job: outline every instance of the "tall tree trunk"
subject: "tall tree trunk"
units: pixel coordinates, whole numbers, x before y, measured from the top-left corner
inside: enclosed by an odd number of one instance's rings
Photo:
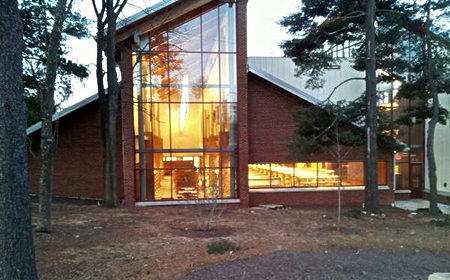
[[[104,198],[105,206],[110,207],[117,206],[117,176],[116,163],[117,135],[116,131],[117,127],[118,91],[118,83],[117,79],[115,55],[116,41],[115,35],[116,23],[116,16],[114,12],[114,0],[107,0],[106,14],[107,16],[106,21],[108,25],[106,40],[106,47],[105,51],[106,55],[107,79],[108,84],[107,111],[108,122],[104,125],[106,140],[105,144],[106,148],[105,165],[106,172],[105,177],[105,196]]]
[[[47,49],[48,53],[46,68],[46,75],[44,87],[40,90],[42,114],[41,141],[40,147],[41,149],[41,167],[39,193],[39,210],[37,218],[37,224],[36,231],[41,232],[49,232],[51,223],[51,206],[53,183],[54,157],[54,152],[55,148],[52,121],[52,117],[54,110],[54,99],[55,83],[57,74],[59,55],[59,50],[61,42],[63,25],[67,14],[66,10],[67,0],[58,0],[54,16],[54,22],[49,40]]]
[[[375,52],[376,46],[374,21],[375,7],[375,0],[366,0],[366,11],[365,22],[366,36],[365,40],[367,56],[365,65],[366,87],[366,120],[365,129],[366,133],[365,154],[365,210],[372,213],[379,213],[378,196],[378,176],[377,163],[378,159],[377,134],[377,117],[376,66],[376,59]]]
[[[24,97],[22,70],[22,27],[18,9],[18,4],[16,0],[1,0],[0,5],[0,47],[1,51],[0,60],[0,197],[0,280],[37,280],[31,218],[31,213],[28,184],[26,130],[26,113]]]
[[[431,1],[428,1],[427,5],[427,16],[425,40],[426,46],[426,70],[428,78],[428,85],[432,98],[432,117],[428,123],[427,136],[427,143],[426,150],[427,148],[428,171],[430,190],[430,203],[429,214],[439,214],[439,209],[437,203],[437,185],[436,164],[434,152],[434,142],[435,130],[439,117],[439,107],[440,107],[437,89],[435,84],[433,64],[432,62],[433,58],[432,47],[430,36],[430,32],[431,20],[430,15],[431,11]]]
[[[103,5],[100,13],[96,8],[97,18],[97,51],[96,74],[98,90],[99,102],[100,128],[102,146],[103,158],[102,158],[104,185],[104,197],[105,205],[114,206],[116,202],[111,201],[110,190],[110,185],[111,177],[109,174],[108,147],[107,143],[108,135],[109,111],[108,101],[104,84],[103,56],[103,52],[106,43],[105,28],[105,22],[102,20],[106,7]],[[95,0],[93,0],[93,4],[95,4]]]

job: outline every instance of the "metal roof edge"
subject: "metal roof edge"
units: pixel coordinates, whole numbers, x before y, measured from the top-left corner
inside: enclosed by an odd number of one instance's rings
[[[249,68],[249,72],[250,72],[270,82],[302,99],[314,105],[318,105],[322,102],[318,99],[314,97],[295,87],[294,87],[287,83],[264,71],[250,67]]]
[[[82,107],[98,99],[98,94],[94,94],[71,106],[66,108],[59,112],[55,113],[52,117],[52,121],[55,121],[65,116]],[[27,128],[26,132],[28,136],[29,135],[40,129],[41,129],[42,124],[43,123],[39,122]]]
[[[116,30],[119,30],[148,16],[168,6],[177,2],[179,0],[164,0],[162,1],[157,3],[140,11],[135,14],[128,17],[124,19],[119,21],[116,26]]]

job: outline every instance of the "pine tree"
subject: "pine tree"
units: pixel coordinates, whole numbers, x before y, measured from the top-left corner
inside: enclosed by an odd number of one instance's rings
[[[0,4],[0,46],[2,54],[0,56],[0,193],[0,280],[37,280],[33,236],[31,222],[31,210],[28,189],[26,135],[26,120],[22,71],[22,30],[17,1],[13,0],[2,0]]]
[[[44,88],[48,55],[48,46],[55,17],[56,6],[57,0],[46,1],[40,0],[25,0],[20,2],[20,14],[23,24],[23,41],[24,45],[23,56],[24,76],[25,98],[27,106],[27,124],[31,125],[41,121],[42,112],[41,109],[41,99],[39,95],[39,89]],[[86,66],[76,62],[67,58],[71,48],[67,44],[69,38],[85,38],[90,35],[88,28],[90,22],[84,17],[80,13],[69,10],[63,25],[61,43],[58,52],[58,60],[57,77],[55,87],[57,99],[53,111],[59,107],[60,103],[68,99],[72,94],[72,83],[73,79],[83,79],[88,77],[89,73]]]

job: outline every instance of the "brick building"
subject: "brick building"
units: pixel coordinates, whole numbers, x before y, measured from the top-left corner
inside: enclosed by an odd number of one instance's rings
[[[247,55],[246,1],[200,0],[166,0],[118,24],[117,35],[119,48],[118,59],[120,66],[123,86],[120,98],[117,162],[119,196],[127,206],[184,204],[204,197],[218,196],[223,203],[238,203],[243,206],[263,204],[312,204],[316,205],[335,204],[337,195],[337,182],[341,179],[343,183],[343,202],[349,204],[362,203],[364,194],[363,148],[355,149],[342,164],[342,178],[338,177],[336,161],[329,155],[316,155],[300,162],[290,158],[289,144],[292,140],[294,131],[293,113],[300,106],[315,106],[319,99],[265,71],[249,66]],[[55,160],[55,195],[101,199],[103,191],[101,147],[98,114],[98,101],[95,95],[55,115],[58,145]],[[381,150],[379,158],[379,183],[380,201],[385,204],[394,202],[392,152]],[[39,174],[38,152],[40,124],[28,128],[31,145],[29,161],[31,190],[36,191]]]

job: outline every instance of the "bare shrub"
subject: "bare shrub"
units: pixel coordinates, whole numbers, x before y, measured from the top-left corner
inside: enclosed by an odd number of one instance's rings
[[[196,221],[199,228],[203,231],[210,231],[214,229],[216,225],[216,220],[221,216],[225,209],[226,205],[220,203],[220,197],[221,191],[217,184],[212,184],[209,191],[205,190],[204,193],[204,198],[196,200],[194,203],[190,204],[190,208]]]

